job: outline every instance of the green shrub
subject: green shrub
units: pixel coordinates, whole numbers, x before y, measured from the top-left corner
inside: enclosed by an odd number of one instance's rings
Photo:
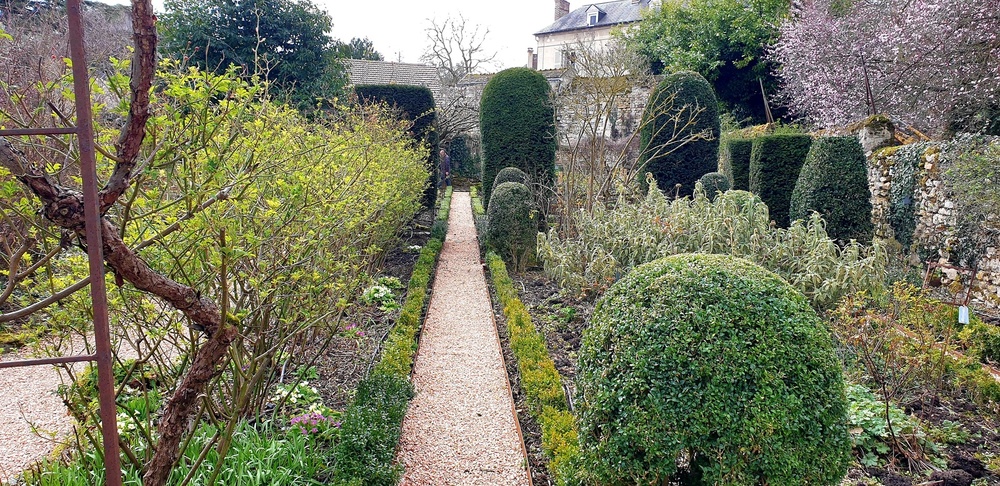
[[[621,201],[612,209],[599,206],[590,214],[578,214],[573,220],[575,235],[562,237],[553,230],[538,237],[538,257],[544,265],[546,275],[565,289],[581,293],[600,293],[620,275],[639,265],[666,256],[682,253],[703,253],[726,254],[749,259],[778,274],[807,296],[817,309],[829,308],[845,294],[861,290],[877,293],[883,286],[887,256],[885,249],[877,240],[870,248],[857,244],[840,247],[826,235],[819,217],[798,223],[787,229],[771,227],[767,206],[751,193],[731,190],[711,201],[698,192],[693,199],[668,200],[660,191],[650,188],[646,198],[636,203]]]
[[[684,71],[669,75],[655,88],[645,108],[641,124],[639,162],[645,164],[643,172],[650,172],[661,188],[672,195],[676,184],[681,184],[679,195],[689,195],[693,193],[696,181],[703,175],[717,169],[720,131],[720,121],[716,96],[710,84],[699,73]],[[695,117],[692,124],[676,134],[674,130],[675,122],[674,117],[680,116],[685,123],[694,109],[703,109]],[[680,146],[672,146],[668,143],[673,136],[682,138],[699,133],[706,133],[707,139],[694,140]],[[641,184],[645,185],[645,177],[640,177]]]
[[[385,103],[400,110],[405,119],[412,121],[411,133],[418,144],[424,144],[430,149],[426,164],[429,174],[428,185],[425,190],[423,202],[424,206],[430,208],[434,206],[437,194],[437,181],[439,173],[439,154],[437,134],[433,128],[436,117],[436,109],[432,92],[427,87],[417,86],[391,84],[393,85],[358,85],[354,88],[357,96],[362,102],[371,103]]]
[[[743,190],[749,190],[749,172],[752,144],[752,139],[736,138],[730,138],[723,143],[721,149],[719,169],[723,173],[728,177],[732,184],[732,189]]]
[[[534,258],[537,235],[537,224],[532,205],[533,200],[529,189],[523,184],[515,182],[505,182],[495,188],[494,193],[487,206],[486,243],[517,270],[523,269],[527,262]]]
[[[527,174],[521,170],[515,167],[506,167],[498,172],[491,185],[495,188],[506,182],[515,182],[526,185],[529,185],[529,179]]]
[[[780,134],[757,136],[752,143],[749,180],[750,191],[759,196],[769,208],[771,217],[779,227],[785,228],[789,226],[788,213],[792,194],[802,166],[808,153],[812,138],[808,135]]]
[[[341,430],[341,438],[334,450],[335,479],[347,483],[360,480],[361,484],[395,486],[398,482],[402,467],[394,464],[395,451],[401,434],[401,425],[409,400],[413,394],[413,388],[406,376],[391,374],[376,373],[360,382],[354,403],[344,412]]]
[[[978,319],[973,319],[971,323],[965,326],[959,334],[959,336],[972,355],[976,356],[980,360],[984,362],[1000,363],[1000,327],[985,323]]]
[[[855,240],[865,243],[870,242],[873,232],[871,194],[868,183],[866,158],[859,142],[855,136],[820,137],[812,143],[792,194],[789,211],[790,220],[806,219],[814,211],[819,213],[826,223],[826,230],[830,237],[841,242]]]
[[[776,275],[748,261],[727,256],[687,254],[672,256],[641,266],[620,280],[598,301],[580,349],[578,416],[581,462],[600,484],[665,484],[669,478],[680,479],[677,459],[691,457],[689,483],[740,485],[777,484],[837,485],[851,462],[850,442],[845,424],[847,408],[843,378],[829,332],[804,297]]]
[[[719,193],[724,193],[730,189],[730,181],[725,175],[719,172],[711,172],[702,176],[698,182],[700,183],[705,195],[711,200],[715,199]]]
[[[542,428],[542,450],[549,459],[548,467],[559,485],[567,484],[575,474],[573,464],[578,452],[578,437],[573,415],[569,412],[561,378],[547,350],[543,336],[537,331],[526,308],[520,300],[517,291],[502,259],[491,251],[486,258],[496,293],[505,314],[512,352],[516,359],[522,387],[531,414]]]
[[[511,68],[496,74],[487,84],[481,97],[480,114],[480,127],[483,158],[482,163],[482,198],[488,208],[494,187],[493,182],[498,171],[506,167],[516,167],[522,169],[535,184],[551,185],[554,176],[556,144],[554,111],[550,101],[550,85],[543,75],[534,70],[526,68]]]

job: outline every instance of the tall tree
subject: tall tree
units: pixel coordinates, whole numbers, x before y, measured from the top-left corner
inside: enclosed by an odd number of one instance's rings
[[[379,61],[384,60],[383,56],[375,50],[371,40],[367,38],[352,38],[349,42],[345,43],[340,41],[335,41],[335,45],[334,49],[336,57],[347,59],[359,59]]]
[[[315,97],[334,94],[337,85],[332,78],[339,69],[331,64],[337,56],[330,54],[334,43],[328,35],[332,27],[331,17],[308,0],[167,0],[165,4],[166,12],[161,21],[162,50],[167,54],[186,59],[191,64],[207,70],[223,70],[234,64],[243,67],[247,73],[264,73],[282,89],[292,91],[294,100],[307,101]]]
[[[668,72],[687,70],[698,72],[710,82],[723,106],[739,119],[749,118],[756,122],[763,122],[766,118],[760,83],[762,82],[769,95],[776,91],[777,83],[772,73],[773,65],[764,55],[767,48],[778,36],[780,22],[789,13],[790,0],[665,0],[659,8],[649,9],[636,30],[623,31],[622,35],[629,45],[648,58],[654,70]]]
[[[792,112],[819,126],[828,127],[855,122],[869,114],[884,113],[926,131],[940,133],[951,124],[953,128],[976,130],[996,121],[1000,97],[1000,0],[856,0],[848,5],[842,0],[814,0],[796,8],[795,15],[781,28],[781,37],[774,48],[773,57],[780,65],[784,99]]]
[[[484,29],[479,25],[469,25],[467,20],[460,14],[457,20],[447,16],[443,21],[429,18],[430,25],[425,30],[429,44],[420,60],[438,67],[442,83],[446,86],[455,86],[462,77],[490,64],[496,58],[496,52],[490,52],[484,46],[486,37],[489,33],[489,29]]]

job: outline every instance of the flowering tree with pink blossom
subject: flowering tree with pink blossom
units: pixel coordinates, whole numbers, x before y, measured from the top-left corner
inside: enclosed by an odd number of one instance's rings
[[[819,127],[840,126],[857,121],[870,114],[885,113],[898,120],[936,135],[948,129],[980,129],[991,123],[995,124],[1000,102],[1000,0],[808,0],[795,3],[792,16],[782,25],[780,37],[769,54],[780,65],[781,97],[792,113]]]

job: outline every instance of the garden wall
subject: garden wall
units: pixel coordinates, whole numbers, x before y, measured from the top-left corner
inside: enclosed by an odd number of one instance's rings
[[[959,150],[956,146],[962,142],[926,142],[877,150],[869,158],[869,184],[872,194],[873,220],[877,237],[895,239],[909,249],[911,263],[920,266],[930,262],[966,268],[966,271],[942,266],[930,279],[932,284],[957,300],[964,297],[974,266],[975,274],[971,296],[971,305],[976,311],[1000,318],[1000,239],[995,231],[981,239],[977,246],[967,229],[961,229],[959,220],[960,210],[943,175],[951,165]],[[989,144],[1000,144],[1000,137],[990,139]]]

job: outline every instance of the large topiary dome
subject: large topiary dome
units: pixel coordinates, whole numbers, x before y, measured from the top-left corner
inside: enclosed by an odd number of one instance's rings
[[[665,484],[668,479],[688,484],[771,485],[837,485],[851,462],[850,445],[845,423],[847,409],[841,369],[829,333],[804,297],[778,276],[749,261],[729,256],[684,254],[664,258],[638,267],[618,282],[598,302],[579,352],[578,403],[582,465],[596,484]],[[690,471],[679,470],[678,459],[687,458],[693,453]]]

